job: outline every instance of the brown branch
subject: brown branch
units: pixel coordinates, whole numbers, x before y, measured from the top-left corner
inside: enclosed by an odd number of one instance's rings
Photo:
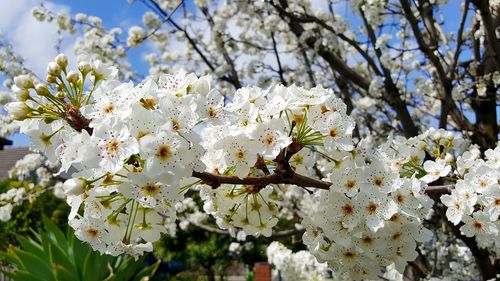
[[[307,14],[303,14],[297,15],[285,11],[288,17],[292,18],[297,21],[303,23],[315,23],[322,27],[331,32],[339,38],[347,43],[352,47],[366,60],[368,64],[377,75],[383,75],[380,71],[374,61],[366,51],[361,47],[359,43],[352,39],[341,33],[336,32],[334,28],[326,23],[326,22],[316,17]]]
[[[301,43],[297,44],[299,45],[301,52],[303,58],[307,69],[308,78],[309,78],[311,85],[311,87],[315,87],[316,85],[316,83],[312,69],[312,67],[308,57],[305,49],[302,45]]]
[[[442,87],[443,94],[441,98],[441,114],[439,120],[439,128],[446,128],[448,115],[450,115],[458,126],[460,126],[460,129],[468,131],[473,129],[472,125],[457,107],[452,97],[452,83],[447,74],[443,66],[439,57],[434,53],[437,47],[438,46],[429,46],[424,39],[424,34],[420,31],[419,22],[412,11],[410,2],[407,0],[400,0],[401,6],[405,16],[409,23],[417,42],[419,48],[429,60],[436,70],[438,79]]]
[[[310,49],[317,49],[318,55],[324,59],[333,70],[339,73],[361,89],[368,90],[370,83],[368,79],[347,65],[347,64],[343,59],[339,57],[322,44],[317,47],[317,42],[320,37],[316,36],[309,36],[304,41]],[[289,13],[287,12],[288,4],[286,0],[280,0],[280,6],[272,1],[270,3],[278,12],[281,18],[288,22],[289,28],[296,37],[300,39],[305,30],[301,24],[293,18],[289,18]]]
[[[405,101],[401,99],[401,95],[399,90],[393,80],[391,73],[382,63],[381,59],[382,55],[382,51],[378,48],[376,48],[376,37],[375,32],[372,27],[369,23],[364,12],[360,7],[359,11],[363,20],[364,24],[378,60],[381,66],[384,79],[384,85],[385,91],[382,96],[383,100],[389,104],[395,111],[402,124],[404,133],[407,138],[412,137],[418,135],[418,129],[415,124],[408,110],[407,105]]]
[[[281,83],[285,86],[287,86],[287,83],[284,77],[284,73],[280,58],[279,53],[277,49],[277,44],[275,39],[274,32],[271,32],[271,36],[273,47],[274,52],[275,54],[278,66],[278,72],[280,79]]]
[[[466,0],[464,6],[465,4],[464,10],[462,16],[457,34],[456,46],[453,59],[452,65],[449,72],[450,76],[450,77],[454,77],[455,71],[458,63],[460,52],[461,54],[461,47],[464,43],[463,36],[466,21],[469,8],[469,0]]]
[[[223,39],[223,35],[220,31],[215,29],[215,23],[213,19],[208,10],[208,7],[200,7],[200,9],[205,16],[211,28],[214,33],[214,39],[216,44],[224,59],[230,68],[230,73],[226,80],[227,81],[233,84],[233,86],[237,89],[241,88],[242,86],[241,82],[240,82],[234,61],[230,56]]]
[[[192,176],[200,179],[206,184],[216,188],[222,184],[252,185],[259,186],[265,186],[271,184],[291,184],[303,187],[310,187],[328,190],[331,184],[331,183],[307,177],[294,172],[290,175],[279,173],[275,173],[258,177],[256,176],[249,176],[244,178],[240,178],[236,176],[219,175],[207,172],[201,172],[193,171]]]
[[[431,197],[436,199],[437,198],[444,194],[449,194],[454,187],[453,183],[448,185],[444,185],[428,186],[425,190],[425,194],[426,194]]]
[[[498,280],[494,278],[496,278],[500,272],[500,258],[492,253],[489,249],[485,248],[480,248],[477,243],[476,239],[473,237],[467,237],[462,234],[460,229],[463,224],[455,225],[448,220],[447,219],[445,214],[446,210],[445,206],[436,204],[435,207],[436,211],[440,214],[442,220],[446,223],[453,233],[458,239],[462,240],[471,251],[475,259],[475,261],[483,280]]]
[[[203,52],[199,46],[197,41],[192,37],[186,29],[182,27],[175,21],[171,18],[167,12],[162,9],[156,1],[152,0],[144,0],[143,2],[146,3],[146,1],[151,4],[153,11],[159,15],[163,17],[163,19],[170,23],[173,27],[179,31],[183,32],[186,38],[191,46],[200,57],[202,60],[212,72],[218,67],[208,59],[208,58]],[[218,77],[220,80],[228,82],[232,84],[236,88],[241,88],[241,83],[233,77],[224,75],[225,76]]]
[[[258,177],[254,176],[244,177],[246,178],[240,178],[236,176],[231,176],[219,175],[207,172],[201,172],[193,171],[192,176],[200,179],[206,184],[212,186],[212,188],[216,188],[223,184],[251,185],[260,186],[265,186],[271,184],[290,184],[302,187],[308,187],[329,190],[332,183],[327,181],[314,179],[294,172],[290,175],[287,175],[279,173],[275,173],[268,175]],[[425,194],[435,198],[441,195],[450,193],[454,186],[455,185],[440,185],[438,186],[428,186],[425,190]]]
[[[500,45],[499,41],[496,36],[496,30],[497,26],[494,22],[490,9],[489,0],[472,0],[472,2],[479,11],[481,16],[486,35],[486,40],[488,43],[488,45],[492,50],[494,54],[494,60],[496,69],[500,71]]]

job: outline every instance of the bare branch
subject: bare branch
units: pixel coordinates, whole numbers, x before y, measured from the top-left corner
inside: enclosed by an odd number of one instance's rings
[[[281,83],[286,86],[287,85],[286,81],[284,77],[284,73],[280,58],[277,48],[277,44],[275,38],[275,36],[273,32],[271,32],[271,36],[273,47],[273,48],[276,58],[278,66],[278,72],[280,79]]]

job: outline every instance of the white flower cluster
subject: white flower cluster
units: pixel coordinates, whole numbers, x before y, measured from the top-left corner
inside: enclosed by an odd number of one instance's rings
[[[252,190],[251,186],[223,185],[213,191],[208,187],[200,189],[200,195],[205,202],[204,206],[204,210],[215,217],[218,226],[223,229],[228,229],[232,236],[236,236],[236,228],[241,228],[245,234],[250,235],[261,234],[268,237],[272,234],[272,229],[278,222],[277,216],[278,210],[277,206],[268,198],[273,189],[270,185],[260,191],[257,189]]]
[[[34,201],[38,196],[46,191],[53,190],[55,195],[60,198],[63,198],[63,194],[61,190],[62,185],[61,181],[54,179],[52,171],[54,167],[48,163],[46,157],[38,153],[31,153],[26,155],[21,159],[16,162],[14,167],[9,172],[9,181],[11,187],[5,192],[0,194],[0,221],[4,222],[10,220],[12,211],[14,207],[20,205],[26,201]]]
[[[209,94],[203,111],[207,126],[202,132],[203,145],[207,152],[203,159],[209,171],[219,174],[230,172],[240,178],[266,175],[267,164],[279,157],[280,152],[292,143],[292,138],[309,143],[322,145],[327,152],[352,148],[352,131],[355,124],[345,112],[345,105],[329,91],[319,87],[308,90],[294,86],[277,86],[266,91],[256,87],[245,87],[236,92],[232,101],[225,106],[223,96],[214,91]],[[229,230],[234,235],[235,231],[234,227],[241,228],[248,234],[260,234],[270,237],[272,228],[279,221],[276,217],[278,209],[276,205],[270,201],[269,196],[273,191],[273,187],[251,186],[223,185],[214,190],[203,188],[200,194],[205,201],[204,211],[215,216],[219,227]],[[300,151],[290,158],[290,166],[298,172],[306,171],[303,163],[309,159],[307,152]],[[256,163],[263,165],[265,169],[260,169]],[[281,167],[270,167],[275,170]]]
[[[446,216],[454,225],[463,224],[460,228],[461,233],[467,237],[475,237],[479,247],[484,248],[500,253],[500,219],[499,221],[500,210],[500,146],[497,146],[494,150],[490,149],[485,152],[486,160],[480,159],[480,155],[479,150],[475,149],[469,150],[457,159],[457,171],[462,171],[463,178],[458,179],[450,195],[442,195],[440,199],[443,204],[447,207]]]
[[[0,137],[7,137],[13,134],[18,128],[18,124],[12,121],[8,116],[0,115]]]
[[[318,86],[309,90],[293,85],[288,87],[277,85],[264,90],[257,87],[242,87],[229,99],[210,86],[211,77],[201,77],[181,71],[174,75],[164,74],[148,78],[137,85],[118,81],[116,69],[97,60],[80,61],[77,71],[67,71],[68,60],[60,54],[47,68],[47,84],[39,83],[25,75],[16,77],[14,91],[23,99],[6,105],[11,117],[21,121],[21,132],[32,136],[32,148],[46,154],[50,162],[60,162],[62,172],[74,167],[77,171],[63,186],[71,210],[69,223],[78,238],[91,244],[94,249],[113,255],[124,253],[136,256],[152,250],[152,243],[158,240],[162,233],[170,233],[179,211],[195,208],[182,206],[185,192],[193,187],[200,192],[205,212],[214,216],[218,226],[233,234],[270,236],[278,220],[278,199],[283,197],[282,206],[296,199],[315,203],[304,209],[302,227],[307,230],[302,239],[317,260],[326,262],[341,278],[353,279],[376,278],[384,267],[392,266],[402,274],[407,263],[417,257],[416,244],[430,239],[430,233],[421,223],[434,203],[424,193],[429,183],[455,175],[450,167],[464,144],[459,138],[443,130],[431,130],[413,139],[395,138],[373,151],[370,141],[364,139],[355,146],[353,140],[354,121],[346,112],[346,105],[330,91]],[[311,197],[283,191],[282,186],[300,186],[312,193]],[[466,161],[474,155],[473,151],[459,163],[457,170],[473,171],[475,166]],[[498,152],[489,152],[488,164],[498,170]],[[197,214],[191,218],[191,223],[201,222],[205,217]],[[498,210],[485,209],[489,215],[498,214]],[[312,192],[307,187],[329,189]],[[317,179],[323,173],[329,182]],[[294,217],[287,209],[283,216]]]
[[[284,281],[319,281],[334,280],[328,276],[328,265],[325,263],[319,263],[313,255],[306,251],[301,251],[294,253],[279,242],[275,241],[268,246],[266,251],[269,263],[273,265],[279,272]]]
[[[454,225],[462,224],[460,228],[461,233],[468,237],[475,237],[480,247],[499,252],[500,246],[499,234],[500,224],[499,218],[500,212],[500,148],[490,149],[485,152],[485,160],[481,159],[481,152],[477,147],[468,145],[460,136],[441,129],[437,130],[432,128],[418,136],[410,139],[398,138],[392,148],[385,151],[392,157],[391,166],[401,167],[402,174],[409,176],[415,175],[425,182],[432,183],[439,180],[445,182],[454,182],[454,188],[450,194],[441,195],[440,200],[446,207],[446,217]]]
[[[71,164],[79,170],[72,181],[67,183],[68,201],[72,207],[70,224],[79,238],[90,243],[95,249],[112,254],[119,254],[123,252],[135,255],[152,250],[151,242],[158,241],[160,234],[168,231],[167,226],[176,219],[175,205],[183,199],[181,186],[190,186],[195,180],[188,181],[193,170],[203,170],[204,166],[199,160],[203,152],[193,128],[200,121],[195,106],[198,100],[209,93],[208,77],[198,79],[197,76],[180,73],[175,76],[166,75],[159,77],[158,82],[148,80],[135,87],[130,83],[122,84],[113,80],[106,80],[93,92],[93,102],[81,108],[83,115],[93,121],[88,125],[93,129],[91,137],[85,130],[80,133],[75,131],[66,132],[57,150],[63,167],[68,168]],[[82,202],[84,206],[83,216],[76,214]]]
[[[396,137],[390,145],[384,152],[391,166],[398,168],[403,175],[410,177],[414,175],[426,183],[431,183],[441,178],[452,175],[451,163],[455,161],[466,149],[468,144],[464,139],[453,133],[442,129],[438,129],[430,128],[430,129],[415,137],[408,139],[401,137]]]
[[[388,162],[381,161],[379,153],[371,153],[360,146],[352,152],[339,155],[324,167],[330,167],[328,176],[333,183],[329,191],[321,191],[317,196],[316,208],[313,212],[309,211],[302,224],[307,228],[302,240],[314,256],[320,261],[325,261],[341,277],[349,280],[376,279],[382,268],[394,263],[397,270],[402,273],[408,261],[414,260],[417,256],[416,247],[418,242],[424,242],[431,238],[431,232],[422,226],[422,221],[432,206],[432,200],[424,194],[425,184],[415,178],[400,178],[397,169],[391,167]]]
[[[0,194],[0,220],[1,222],[5,222],[11,219],[11,215],[14,205],[18,202],[22,200],[23,196],[25,193],[25,189],[23,188],[14,188],[10,189],[5,193]]]
[[[33,172],[38,171],[38,168],[45,164],[46,158],[42,155],[38,153],[31,153],[26,155],[21,159],[16,162],[14,166],[9,172],[9,178],[16,178],[22,181],[26,180],[31,177]],[[39,174],[45,174],[44,172]]]
[[[10,115],[22,122],[21,131],[32,137],[32,148],[45,153],[51,162],[60,161],[62,173],[72,166],[79,171],[65,185],[67,200],[72,208],[69,218],[77,236],[102,252],[119,253],[118,244],[122,250],[132,254],[136,246],[138,254],[147,249],[166,231],[165,224],[176,219],[175,205],[183,199],[182,191],[201,182],[190,178],[193,172],[202,173],[206,167],[216,175],[240,178],[262,176],[301,169],[304,157],[297,153],[306,145],[321,145],[326,153],[353,149],[351,134],[355,123],[346,113],[346,106],[329,91],[319,87],[308,90],[294,86],[286,87],[278,86],[265,90],[255,87],[245,87],[235,93],[232,102],[225,104],[222,94],[210,88],[210,76],[198,78],[193,74],[180,73],[147,79],[137,86],[115,80],[117,71],[99,61],[81,61],[78,65],[78,72],[65,70],[69,62],[64,55],[60,55],[47,66],[47,81],[56,85],[62,91],[56,99],[46,84],[34,82],[28,75],[15,78],[15,91],[25,99],[6,105]],[[255,184],[238,187],[230,185],[214,186],[217,190],[204,192],[206,210],[217,218],[219,225],[234,234],[235,226],[251,234],[271,235],[272,228],[277,222],[277,208],[270,200],[273,186]],[[82,91],[87,75],[93,83],[91,91]],[[195,126],[202,121],[204,125],[199,135]],[[83,215],[77,212],[83,203]]]

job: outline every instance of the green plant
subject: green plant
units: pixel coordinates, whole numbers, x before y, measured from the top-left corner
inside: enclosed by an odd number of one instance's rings
[[[4,251],[11,245],[19,246],[18,245],[17,237],[30,235],[33,230],[37,231],[43,228],[42,217],[45,216],[49,217],[56,225],[62,229],[66,229],[67,225],[67,217],[70,210],[66,202],[58,198],[51,192],[45,192],[29,203],[25,203],[14,207],[11,220],[4,222],[0,222],[0,250]],[[6,192],[9,188],[9,184],[15,186],[21,184],[21,182],[10,180],[3,181],[0,181],[0,193]]]
[[[89,281],[104,280],[108,281],[131,280],[141,280],[145,277],[152,277],[159,265],[159,260],[150,266],[144,265],[144,257],[136,261],[132,257],[126,256],[115,257],[108,255],[102,255],[92,250],[89,245],[76,239],[70,227],[65,235],[51,220],[44,217],[43,222],[45,227],[45,231],[33,232],[33,237],[18,236],[18,241],[21,247],[11,247],[5,252],[0,252],[0,256],[16,269],[12,272],[4,271],[4,274],[16,280],[23,281],[63,281],[72,280]]]

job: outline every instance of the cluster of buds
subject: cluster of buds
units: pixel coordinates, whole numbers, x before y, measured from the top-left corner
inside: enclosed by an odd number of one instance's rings
[[[71,125],[71,120],[74,119],[74,112],[78,112],[79,108],[89,103],[91,95],[100,81],[116,75],[116,71],[107,68],[99,61],[91,62],[83,61],[78,64],[78,70],[68,70],[68,58],[64,54],[60,54],[51,62],[47,65],[47,72],[46,83],[38,81],[33,75],[26,74],[15,77],[13,91],[16,95],[18,101],[6,105],[6,108],[12,118],[19,121],[29,118],[41,118],[47,123],[60,119],[67,120]],[[84,86],[90,79],[90,90],[86,91]]]

